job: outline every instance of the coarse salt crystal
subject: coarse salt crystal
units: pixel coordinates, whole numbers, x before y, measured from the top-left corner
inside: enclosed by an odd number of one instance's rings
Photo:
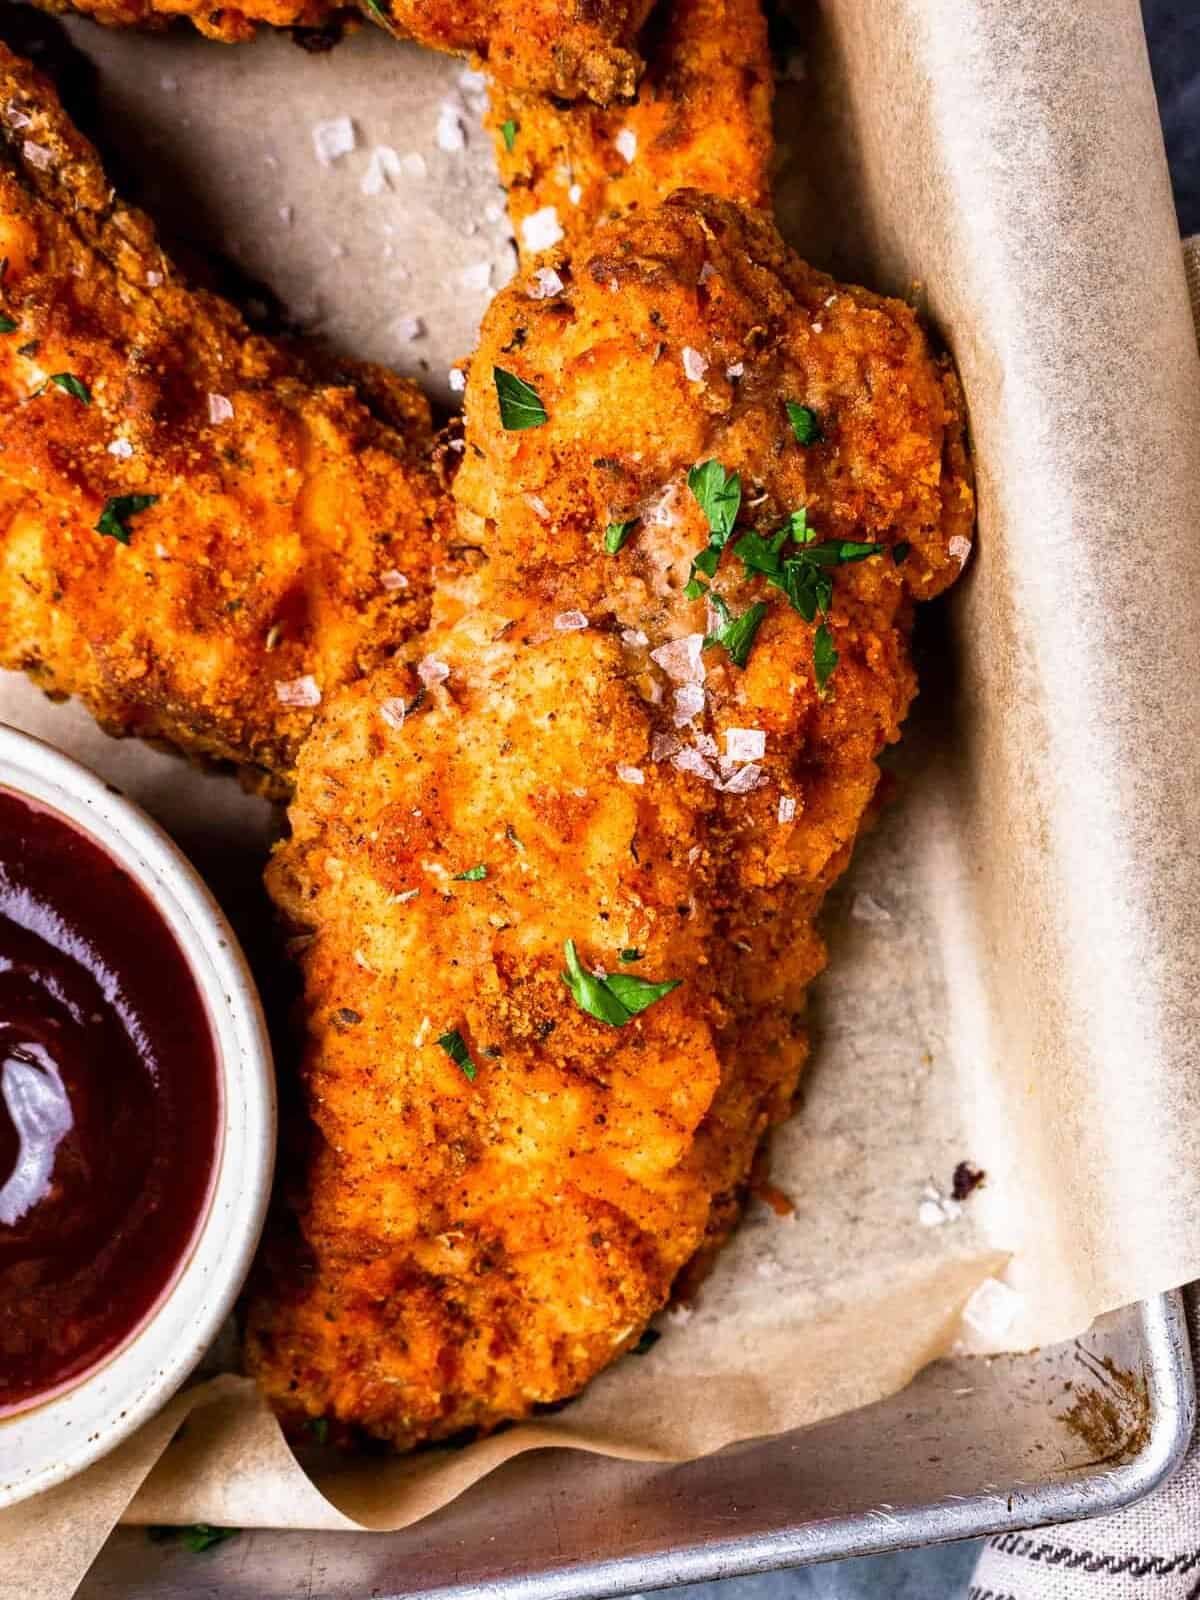
[[[527,493],[523,497],[526,503],[538,518],[544,522],[549,521],[551,516],[549,507],[541,497],[531,493]]]
[[[715,739],[707,733],[701,732],[694,735],[693,741],[694,747],[707,757],[714,758],[718,757],[718,747]]]
[[[778,803],[777,818],[779,823],[784,824],[792,822],[795,816],[797,807],[796,799],[789,795],[781,795]]]
[[[971,552],[972,547],[971,541],[960,534],[950,539],[948,546],[949,554],[958,561],[960,568],[964,566]]]
[[[33,125],[33,119],[15,105],[10,103],[6,108],[5,115],[8,125],[15,131],[22,131]]]
[[[210,424],[217,425],[232,420],[234,416],[234,408],[232,403],[226,396],[210,392],[207,396],[208,417]]]
[[[449,389],[455,393],[461,393],[465,391],[466,383],[466,375],[460,368],[453,368],[448,371],[447,380]]]
[[[117,438],[110,442],[107,448],[109,454],[119,459],[126,460],[133,456],[134,450],[130,441],[123,438]]]
[[[967,1301],[962,1313],[963,1323],[985,1338],[998,1338],[1010,1330],[1022,1303],[1022,1297],[999,1279],[987,1278],[977,1286]]]
[[[321,701],[321,691],[313,675],[305,675],[292,680],[276,680],[275,685],[276,700],[282,705],[291,708],[307,708],[317,706]]]
[[[469,292],[482,292],[488,289],[490,285],[491,267],[489,262],[481,261],[472,264],[461,270],[459,274],[459,281],[462,287]]]
[[[327,166],[339,158],[354,151],[356,147],[356,132],[352,119],[346,115],[316,123],[312,129],[312,137],[316,156],[320,163]]]
[[[766,737],[764,730],[732,727],[725,730],[726,752],[728,759],[739,762],[757,761],[765,755]]]
[[[425,330],[423,321],[420,317],[413,315],[403,315],[396,318],[392,324],[392,331],[398,339],[407,342],[411,342],[421,337]]]
[[[554,206],[546,206],[524,218],[520,225],[522,241],[528,251],[535,252],[550,249],[562,239],[563,232],[559,222],[557,210]]]
[[[811,326],[811,330],[813,333],[820,334],[823,330],[823,324],[820,322],[813,322]]]
[[[409,587],[409,580],[402,572],[396,569],[390,569],[380,574],[380,585],[386,592],[394,592],[404,590]]]
[[[49,170],[54,164],[54,158],[53,153],[49,148],[39,145],[32,141],[25,140],[22,147],[22,154],[25,161],[36,169],[44,171]]]
[[[145,281],[147,286],[153,288],[161,286],[163,282],[163,275],[160,271],[150,270],[145,274]]]
[[[672,757],[672,765],[678,770],[692,774],[712,783],[716,783],[717,775],[713,767],[696,749],[684,748]]]
[[[647,635],[642,630],[626,628],[622,630],[620,635],[621,641],[627,648],[644,648],[649,642]]]
[[[633,785],[644,785],[645,780],[644,771],[640,767],[618,764],[616,768],[617,776],[622,782]]]
[[[651,749],[651,760],[657,763],[670,759],[681,749],[681,741],[676,735],[669,733],[656,733],[653,738]]]
[[[716,275],[716,270],[710,261],[706,260],[702,266],[698,278],[698,283],[701,285],[705,284],[712,277]]]
[[[406,705],[404,699],[397,697],[385,699],[380,706],[380,718],[390,728],[398,730],[403,726],[406,715]]]
[[[741,794],[750,792],[766,781],[761,769],[751,764],[739,768],[733,775],[717,785],[721,792],[732,794]]]
[[[409,152],[400,158],[400,172],[407,179],[418,181],[424,180],[428,174],[428,167],[424,157],[418,152]]]
[[[703,379],[708,367],[708,361],[700,352],[691,347],[684,347],[682,354],[682,362],[685,374],[690,381],[698,383]]]
[[[454,106],[444,104],[440,109],[435,132],[435,141],[439,148],[448,153],[455,153],[463,151],[466,145],[465,129],[459,112]]]
[[[619,131],[614,141],[615,148],[628,165],[632,163],[637,153],[638,143],[636,132],[632,129],[627,127]]]
[[[577,183],[572,183],[568,189],[567,195],[569,203],[573,206],[577,207],[581,202],[583,193],[582,186]]]
[[[729,365],[726,369],[726,375],[728,379],[733,380],[741,378],[744,373],[744,363],[740,362]]]
[[[868,893],[860,893],[855,895],[850,911],[850,916],[854,920],[868,924],[885,924],[892,922],[892,916],[888,908]]]
[[[554,619],[554,628],[559,631],[579,631],[587,628],[589,624],[586,615],[578,610],[569,610],[556,615]]]
[[[549,298],[560,294],[564,287],[563,281],[559,274],[551,268],[539,268],[534,273],[526,291],[529,298],[537,300]]]
[[[445,681],[450,675],[449,666],[441,660],[431,655],[427,655],[420,660],[417,667],[417,673],[422,683],[429,687]]]
[[[697,715],[704,711],[706,700],[705,690],[700,683],[686,683],[674,691],[674,701],[673,722],[676,727],[682,727],[691,723]]]
[[[674,681],[680,683],[702,683],[706,675],[702,657],[704,634],[695,633],[671,640],[650,653],[650,658]]]

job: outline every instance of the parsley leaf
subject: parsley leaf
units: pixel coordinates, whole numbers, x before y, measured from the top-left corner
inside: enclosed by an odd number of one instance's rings
[[[907,541],[900,541],[892,547],[891,556],[894,565],[898,566],[906,560],[911,550],[911,544]]]
[[[327,1443],[329,1432],[329,1419],[323,1415],[307,1419],[305,1426],[310,1435],[319,1446]]]
[[[561,976],[579,1008],[599,1020],[614,1026],[623,1026],[680,985],[681,979],[654,983],[629,974],[615,973],[601,979],[583,967],[579,959],[574,941],[568,939],[564,946],[567,969]]]
[[[130,544],[130,530],[127,525],[127,520],[154,505],[159,497],[155,495],[133,494],[109,498],[94,530],[125,545]]]
[[[522,379],[498,367],[494,367],[493,373],[499,404],[502,424],[505,429],[515,431],[544,425],[549,419],[537,392]]]
[[[453,881],[468,881],[473,882],[486,880],[488,873],[488,868],[486,864],[479,864],[463,872],[453,875]]]
[[[637,1342],[630,1351],[631,1355],[640,1356],[647,1354],[662,1337],[661,1332],[653,1328],[646,1328]]]
[[[470,1056],[465,1040],[458,1030],[451,1030],[438,1037],[436,1043],[461,1070],[468,1081],[474,1082],[476,1077],[476,1068]]]
[[[748,572],[758,572],[787,596],[790,605],[809,622],[813,622],[818,612],[827,612],[832,602],[833,582],[829,572],[837,566],[864,560],[882,552],[882,547],[873,543],[839,540],[815,542],[815,533],[808,525],[804,509],[791,514],[787,523],[768,540],[753,532],[743,535],[734,547],[734,552],[743,562]],[[800,540],[800,550],[786,557],[783,552],[789,538]]]
[[[686,585],[683,592],[686,599],[694,601],[700,598],[708,592],[708,586],[698,578],[692,577]]]
[[[501,126],[500,130],[506,149],[510,154],[513,150],[516,136],[520,126],[514,119],[508,119]]]
[[[619,953],[619,960],[623,963],[634,963],[642,960],[644,956],[644,952],[636,948],[623,948]]]
[[[90,405],[92,400],[91,392],[86,385],[73,374],[66,372],[50,375],[49,382],[55,385],[78,400],[85,405]]]
[[[817,415],[810,407],[791,401],[786,401],[785,405],[795,438],[798,444],[806,446],[822,442],[824,436]]]
[[[688,487],[697,501],[708,522],[712,537],[710,542],[720,549],[728,539],[736,522],[741,500],[741,482],[738,473],[727,475],[721,463],[715,460],[709,460],[689,470],[687,481]]]
[[[389,14],[380,0],[364,0],[369,11],[386,26],[390,24],[390,19]]]
[[[815,678],[819,694],[824,698],[827,685],[839,661],[839,655],[833,643],[832,635],[826,623],[822,621],[817,628],[814,637],[813,654]]]
[[[628,539],[635,525],[636,519],[622,522],[611,522],[607,525],[604,542],[605,550],[610,554],[614,555],[619,552]]]
[[[717,631],[704,637],[703,647],[708,648],[717,645],[724,647],[735,665],[742,668],[746,666],[758,629],[770,608],[766,602],[756,602],[741,616],[734,618],[723,598],[711,593],[709,599],[720,617],[721,625]]]
[[[18,327],[18,323],[14,320],[5,314],[0,313],[0,334],[9,334],[16,331]]]
[[[237,1536],[241,1530],[229,1527],[216,1527],[202,1522],[188,1526],[155,1525],[148,1528],[148,1536],[152,1542],[163,1543],[178,1538],[185,1547],[194,1553],[200,1553],[215,1545]]]

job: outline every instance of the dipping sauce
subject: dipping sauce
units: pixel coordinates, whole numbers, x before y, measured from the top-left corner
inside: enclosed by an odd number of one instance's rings
[[[220,1087],[215,1047],[199,989],[167,923],[137,883],[98,843],[55,814],[0,788],[0,1416],[37,1402],[80,1377],[120,1346],[150,1314],[181,1266],[206,1207],[219,1141]]]

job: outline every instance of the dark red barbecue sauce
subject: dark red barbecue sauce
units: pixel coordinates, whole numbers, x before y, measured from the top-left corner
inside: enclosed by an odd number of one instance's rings
[[[220,1089],[213,1037],[194,978],[165,921],[138,885],[96,842],[57,815],[0,788],[0,1416],[37,1401],[85,1373],[120,1345],[150,1312],[184,1260],[206,1203],[218,1146]]]

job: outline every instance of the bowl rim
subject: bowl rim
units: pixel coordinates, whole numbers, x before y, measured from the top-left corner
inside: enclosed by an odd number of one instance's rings
[[[175,939],[195,980],[211,1027],[220,1080],[221,1119],[218,1147],[206,1205],[180,1267],[150,1313],[117,1348],[77,1380],[41,1402],[0,1419],[0,1509],[62,1483],[114,1449],[160,1409],[182,1385],[214,1339],[233,1306],[250,1266],[266,1217],[274,1166],[276,1121],[275,1079],[269,1038],[256,985],[238,941],[210,890],[180,848],[142,809],[79,762],[43,740],[0,722],[0,787],[48,807],[85,832],[123,867],[150,899]],[[183,1308],[194,1301],[197,1309],[182,1322]],[[177,1328],[166,1328],[173,1307]]]

